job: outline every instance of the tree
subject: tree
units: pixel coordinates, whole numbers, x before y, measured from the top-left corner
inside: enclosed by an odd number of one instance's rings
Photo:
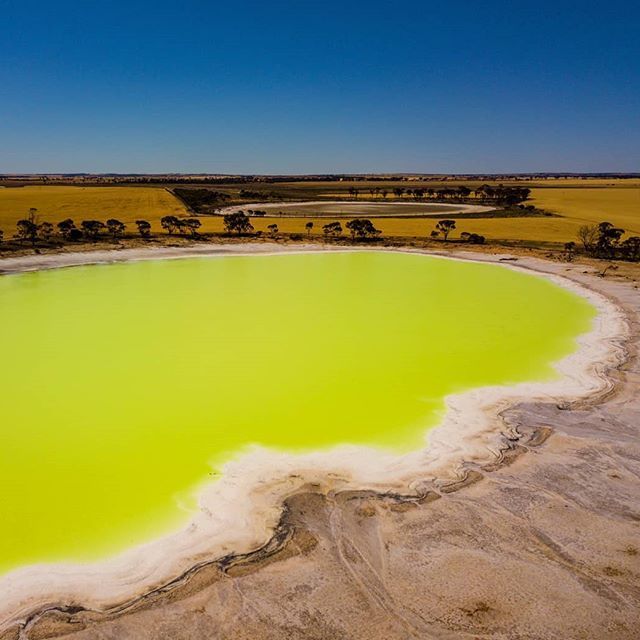
[[[188,208],[196,212],[213,209],[227,200],[230,199],[230,195],[222,192],[205,188],[200,189],[184,188],[173,188],[174,195],[184,202],[185,202]],[[244,197],[243,191],[240,191],[239,197]]]
[[[623,229],[614,227],[613,223],[607,222],[601,222],[598,226],[599,234],[596,246],[596,251],[600,257],[607,257],[611,258],[615,257],[615,251],[621,237],[624,233]]]
[[[1,228],[0,230],[0,243],[2,243],[4,238],[4,232]]]
[[[491,201],[509,206],[522,202],[528,199],[530,194],[530,189],[523,187],[511,186],[505,186],[501,184],[494,186],[485,184],[475,189],[474,194],[476,198]],[[458,195],[464,197],[462,190],[466,187],[462,187],[457,190]]]
[[[640,261],[640,236],[631,236],[621,243],[620,247],[621,247],[624,257],[629,260],[634,261]]]
[[[387,197],[389,192],[385,189],[383,189],[381,193],[384,200],[386,200]]]
[[[100,221],[94,220],[83,220],[81,223],[81,227],[82,231],[86,238],[91,239],[95,241],[99,237],[101,230],[105,228],[105,224]]]
[[[340,222],[334,222],[323,225],[323,233],[325,237],[336,237],[341,235],[343,230]]]
[[[465,242],[472,244],[485,244],[485,237],[481,235],[475,233],[465,232],[460,233],[460,239]],[[439,235],[438,231],[434,232]]]
[[[120,221],[116,219],[109,219],[106,223],[107,230],[111,235],[114,241],[115,241],[125,233],[126,225]]]
[[[307,236],[310,236],[312,230],[314,226],[314,223],[310,221],[305,224],[305,227],[307,232]]]
[[[572,241],[564,243],[564,256],[567,262],[572,262],[574,256],[576,244]]]
[[[436,225],[436,230],[443,235],[445,243],[446,242],[451,231],[456,228],[456,224],[455,220],[446,219],[444,220],[440,220]]]
[[[172,215],[168,215],[161,218],[161,225],[163,229],[165,229],[171,236],[175,230],[179,228],[179,221],[177,217]]]
[[[199,236],[198,230],[201,226],[201,221],[196,218],[190,218],[185,220],[184,220],[183,224],[193,237]]]
[[[34,246],[38,235],[37,212],[37,208],[30,208],[28,212],[27,218],[20,220],[16,223],[17,232],[16,233],[16,237],[21,240],[30,240]]]
[[[577,234],[578,239],[582,242],[584,248],[587,253],[592,253],[595,248],[599,235],[599,230],[598,225],[584,225],[579,228]]]
[[[274,223],[271,224],[266,227],[269,231],[271,236],[275,237],[278,232],[278,225]]]
[[[22,219],[17,222],[16,226],[17,230],[16,237],[21,240],[30,240],[34,245],[37,238],[38,226],[30,219]]]
[[[69,240],[72,230],[77,230],[75,224],[73,220],[68,218],[58,223],[57,222],[57,227],[64,240]]]
[[[238,235],[252,232],[254,229],[248,217],[241,211],[237,211],[237,212],[225,215],[223,219],[225,228],[227,233],[236,232]]]
[[[347,230],[348,228],[351,233],[352,239],[358,238],[362,239],[379,235],[381,231],[377,229],[369,219],[353,219],[346,223]]]
[[[141,237],[147,239],[151,236],[151,225],[148,221],[144,220],[136,220],[135,223],[137,225],[138,231]]]
[[[54,228],[52,224],[45,221],[38,225],[37,230],[40,238],[45,241],[49,241],[53,234]]]

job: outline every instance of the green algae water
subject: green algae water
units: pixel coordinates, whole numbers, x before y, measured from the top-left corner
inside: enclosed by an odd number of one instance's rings
[[[423,446],[425,430],[440,420],[446,395],[479,386],[551,379],[556,375],[550,364],[576,349],[576,336],[589,330],[595,311],[585,300],[543,279],[495,266],[384,252],[364,252],[168,260],[81,267],[0,277],[0,335],[2,339],[0,453],[0,571],[39,561],[93,560],[167,532],[187,523],[190,491],[215,473],[216,467],[251,443],[291,451],[327,448],[340,443],[359,443],[404,451]]]

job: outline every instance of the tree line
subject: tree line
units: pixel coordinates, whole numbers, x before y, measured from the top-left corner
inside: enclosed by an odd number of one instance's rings
[[[390,190],[383,188],[377,187],[367,190],[372,199],[381,196],[385,201],[391,192],[396,198],[412,198],[418,202],[424,199],[443,200],[467,200],[473,197],[476,200],[493,204],[511,206],[526,201],[530,195],[530,189],[525,187],[484,184],[473,190],[463,185],[455,187],[437,188],[411,188],[397,187]],[[355,187],[350,187],[348,192],[355,201],[363,191]]]
[[[66,241],[97,240],[102,236],[110,236],[115,242],[126,234],[127,226],[124,222],[114,218],[104,221],[93,219],[83,220],[77,225],[73,219],[68,218],[59,222],[55,225],[46,221],[39,222],[37,218],[37,209],[31,208],[26,218],[17,221],[14,238],[19,241],[28,241],[35,245],[38,240],[49,242],[56,234]],[[198,236],[198,231],[202,222],[196,218],[189,218],[185,219],[174,216],[166,216],[161,219],[161,226],[170,234],[177,232],[185,235]],[[150,222],[143,219],[135,220],[136,233],[141,237],[146,239],[151,236],[152,227]],[[0,243],[4,238],[4,234],[0,229]]]
[[[349,187],[347,192],[352,199],[357,200],[362,195],[368,194],[372,200],[380,198],[386,200],[388,196],[392,195],[399,199],[412,199],[419,202],[424,200],[443,201],[469,201],[480,202],[498,206],[512,206],[526,201],[530,195],[530,189],[522,186],[512,186],[484,184],[473,189],[463,185],[439,188],[407,187],[401,187],[387,188],[378,186],[364,189],[354,186]],[[189,207],[196,212],[221,206],[231,199],[231,195],[225,192],[208,188],[188,188],[174,187],[171,191]],[[268,200],[281,199],[281,195],[274,191],[246,189],[242,188],[236,196],[242,200]]]
[[[598,224],[584,225],[579,228],[577,237],[587,255],[597,258],[612,260],[617,259],[631,261],[640,261],[640,236],[632,236],[622,239],[626,231],[607,221],[603,221]],[[567,242],[564,247],[569,259],[575,250],[576,242]]]
[[[115,243],[126,234],[127,225],[118,219],[110,218],[105,222],[95,219],[82,220],[78,225],[71,217],[59,222],[54,226],[51,222],[37,222],[37,209],[31,208],[27,217],[18,221],[14,238],[19,241],[29,241],[35,246],[37,241],[49,242],[56,235],[66,241],[77,242],[84,240],[96,241],[101,237],[110,236]],[[382,233],[368,218],[356,218],[348,220],[344,226],[338,221],[330,222],[322,226],[322,233],[325,238],[340,238],[345,230],[350,234],[352,240],[368,240],[380,237]],[[161,228],[170,235],[178,234],[194,238],[199,236],[201,221],[197,218],[181,218],[168,214],[160,219]],[[227,234],[244,235],[261,235],[261,231],[256,232],[249,216],[242,211],[237,211],[223,216],[224,229]],[[431,234],[432,239],[442,237],[446,242],[451,232],[456,228],[455,220],[444,220],[438,222]],[[151,237],[152,227],[150,221],[139,219],[134,222],[138,236],[147,239]],[[476,244],[484,244],[485,237],[474,233],[463,232],[460,236],[461,241]],[[275,238],[279,232],[277,223],[267,225],[268,233]],[[305,226],[307,237],[310,237],[315,222],[306,221]],[[0,229],[0,242],[3,242],[3,233]]]
[[[93,219],[83,220],[77,225],[70,217],[55,224],[46,221],[38,222],[37,209],[31,208],[26,218],[18,220],[14,238],[20,241],[28,241],[35,245],[38,240],[48,242],[57,234],[66,241],[97,240],[102,236],[110,236],[115,242],[126,234],[127,224],[113,217],[104,222]],[[598,224],[584,225],[579,228],[577,237],[586,255],[600,259],[615,260],[640,261],[640,236],[624,237],[625,230],[605,221]],[[368,218],[356,218],[347,221],[344,228],[339,220],[322,225],[322,233],[325,238],[340,238],[346,229],[350,234],[352,240],[371,240],[383,235]],[[160,225],[170,235],[177,233],[190,237],[199,237],[201,222],[198,218],[179,218],[171,214],[161,218]],[[254,228],[249,217],[242,210],[223,216],[224,227],[227,234],[246,235],[254,234]],[[447,242],[451,233],[456,229],[456,221],[452,219],[442,219],[437,222],[429,237],[435,239],[442,239]],[[136,233],[143,238],[150,238],[152,229],[150,221],[140,219],[135,221]],[[486,240],[482,235],[463,231],[459,237],[459,241],[471,244],[484,244]],[[564,243],[565,258],[572,260],[578,246],[575,241]],[[278,224],[272,223],[266,227],[274,238],[279,232]],[[308,238],[314,227],[313,221],[306,221],[305,228]],[[0,243],[4,232],[0,229]]]
[[[451,232],[456,229],[456,221],[451,219],[445,219],[437,222],[437,223],[434,229],[431,233],[431,238],[435,239],[441,237],[442,237],[446,243]],[[474,233],[466,232],[462,232],[460,235],[460,241],[472,244],[484,244],[486,240],[485,236]]]
[[[253,233],[254,228],[249,217],[242,211],[238,211],[224,216],[223,221],[226,232],[241,235]],[[367,239],[376,237],[381,235],[381,231],[375,227],[371,220],[367,219],[356,218],[348,221],[345,226],[351,235],[352,239]],[[326,237],[340,237],[343,231],[343,228],[340,222],[331,222],[323,226],[323,235]],[[278,225],[274,223],[267,226],[267,228],[273,237],[278,233]],[[304,225],[308,236],[309,236],[314,226],[313,222],[309,221]]]

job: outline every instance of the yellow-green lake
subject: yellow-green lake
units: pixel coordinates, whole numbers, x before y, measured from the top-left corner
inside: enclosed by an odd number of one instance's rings
[[[328,448],[339,443],[358,443],[407,451],[424,445],[425,432],[440,420],[446,395],[479,386],[552,379],[556,374],[550,364],[575,350],[577,336],[589,330],[596,311],[585,300],[544,279],[496,266],[385,252],[333,253],[317,254],[202,258],[87,266],[0,277],[0,337],[3,345],[0,372],[0,569],[4,571],[34,562],[96,559],[180,527],[188,521],[194,487],[214,476],[221,463],[252,443],[289,451]]]

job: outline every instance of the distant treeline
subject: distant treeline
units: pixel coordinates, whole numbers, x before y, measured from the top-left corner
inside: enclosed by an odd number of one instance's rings
[[[226,193],[219,191],[208,189],[173,188],[173,193],[186,204],[188,208],[198,211],[202,206],[216,206],[230,199],[230,196]]]
[[[437,188],[405,187],[397,187],[390,189],[378,186],[367,189],[361,189],[353,186],[343,192],[355,201],[362,195],[367,196],[374,200],[379,199],[386,200],[390,196],[400,199],[412,199],[419,202],[424,200],[466,202],[482,203],[494,206],[513,206],[527,200],[530,195],[530,189],[524,187],[485,184],[473,189],[463,185],[454,187]],[[173,193],[179,198],[193,211],[201,212],[224,205],[232,197],[227,193],[213,189],[174,188]],[[237,194],[237,200],[271,200],[280,199],[279,193],[272,191],[261,191],[242,189]]]
[[[178,198],[184,202],[189,209],[197,212],[201,212],[207,209],[219,207],[227,203],[232,198],[229,194],[221,191],[209,189],[175,188],[172,191]],[[279,197],[277,193],[273,192],[267,192],[255,191],[240,189],[237,198],[245,200],[256,200],[275,199]]]
[[[530,189],[525,187],[484,184],[472,190],[468,187],[463,185],[455,187],[435,188],[421,188],[399,187],[394,188],[390,191],[384,188],[377,187],[364,190],[352,187],[348,190],[349,195],[356,201],[361,194],[368,194],[373,198],[381,197],[384,201],[391,194],[397,198],[412,198],[418,202],[424,199],[466,201],[472,199],[485,203],[510,206],[523,202],[530,197]]]
[[[265,175],[251,174],[247,175],[195,174],[121,174],[114,173],[100,174],[75,173],[63,174],[0,174],[0,181],[29,181],[53,182],[77,181],[114,184],[121,183],[150,184],[227,184],[297,182],[406,182],[429,181],[445,182],[450,181],[530,181],[552,179],[636,179],[640,177],[640,173],[618,173],[614,172],[592,173],[550,173],[543,172],[527,174],[385,174],[316,174],[294,175]]]

